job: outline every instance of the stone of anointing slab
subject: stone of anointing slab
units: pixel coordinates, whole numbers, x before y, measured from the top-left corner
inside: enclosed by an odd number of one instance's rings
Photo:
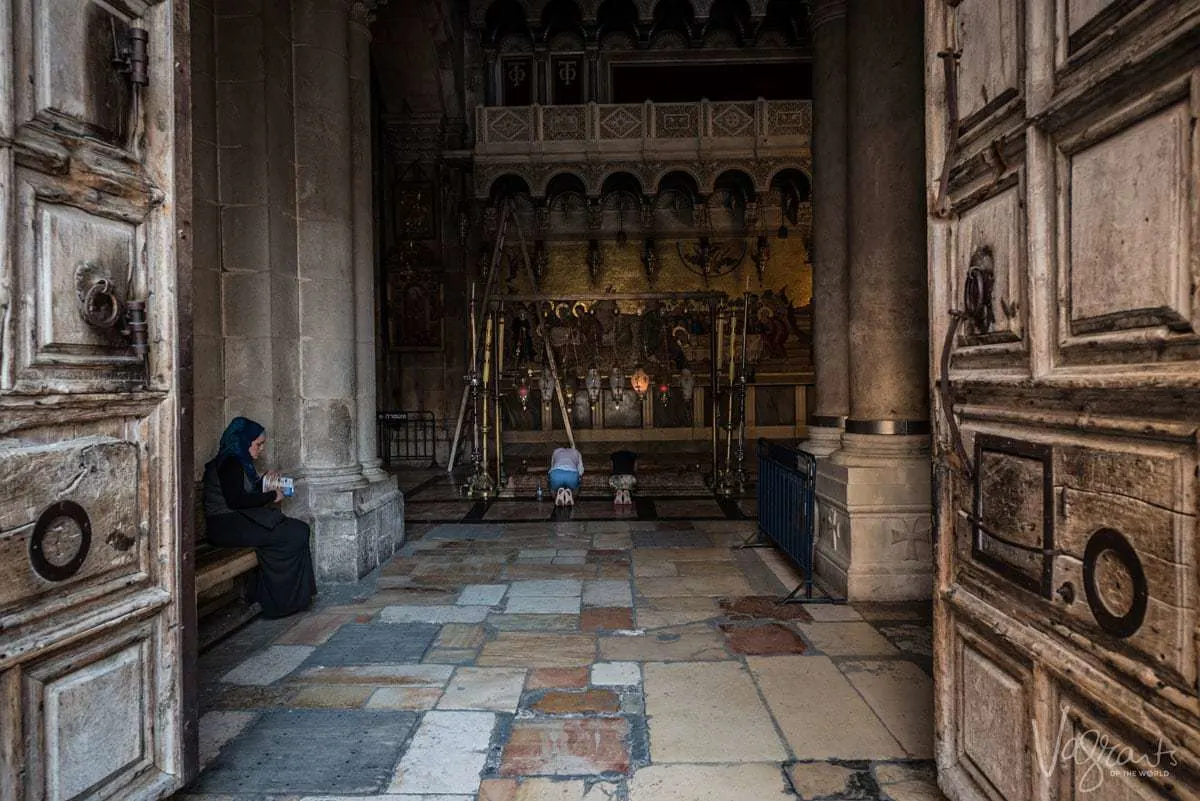
[[[255,654],[222,677],[221,681],[232,684],[262,686],[273,684],[294,671],[317,650],[310,646],[301,646],[275,645]]]
[[[515,712],[525,683],[526,670],[522,668],[459,667],[455,672],[438,704],[438,709],[464,710],[479,710],[505,712]]]
[[[644,665],[644,686],[649,727],[651,760],[655,763],[720,763],[766,761],[778,762],[787,758],[771,718],[748,671],[738,662],[652,664]]]

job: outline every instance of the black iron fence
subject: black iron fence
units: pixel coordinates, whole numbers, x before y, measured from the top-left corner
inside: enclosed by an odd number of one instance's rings
[[[757,508],[760,534],[774,543],[794,562],[804,575],[803,585],[797,587],[793,595],[803,587],[806,598],[812,598],[813,581],[814,515],[816,461],[812,455],[789,445],[758,439]]]
[[[425,467],[434,466],[436,458],[436,426],[434,414],[430,411],[386,411],[377,413],[377,435],[380,456],[386,466]]]

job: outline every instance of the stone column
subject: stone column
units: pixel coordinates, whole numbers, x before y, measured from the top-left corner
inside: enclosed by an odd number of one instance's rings
[[[814,257],[813,288],[813,351],[816,397],[804,449],[822,458],[839,448],[844,424],[850,408],[849,395],[847,221],[847,61],[846,0],[817,0],[811,14],[814,43],[813,99],[814,111],[813,152],[814,171],[813,192],[813,227]]]
[[[351,100],[350,19],[354,4],[343,0],[298,0],[293,4],[296,192],[300,330],[298,368],[300,377],[302,482],[297,495],[312,521],[316,570],[322,581],[354,581],[392,553],[396,539],[403,537],[402,505],[393,481],[367,482],[363,476],[358,449],[358,309],[355,266],[354,129]]]
[[[352,177],[348,47],[348,6],[345,0],[299,0],[294,4],[295,134],[297,196],[300,327],[300,392],[302,399],[302,458],[311,484],[356,485],[362,481],[356,444],[355,353],[355,307],[351,181]]]
[[[826,545],[820,571],[853,600],[904,600],[930,597],[932,590],[933,562],[930,544],[930,479],[928,401],[928,352],[923,97],[923,29],[921,0],[859,0],[848,5],[849,365],[850,408],[841,448],[818,467],[819,537]]]
[[[376,421],[375,279],[375,246],[373,211],[372,140],[370,100],[370,10],[365,2],[354,2],[351,9],[349,51],[351,123],[353,227],[353,249],[356,319],[357,427],[358,458],[367,481],[376,481],[386,478],[378,452]]]

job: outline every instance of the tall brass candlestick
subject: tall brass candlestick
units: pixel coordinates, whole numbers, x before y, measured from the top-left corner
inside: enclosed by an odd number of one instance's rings
[[[473,281],[471,285],[469,309],[471,344],[471,370],[473,374],[478,366],[477,356],[478,352],[478,344],[477,321],[475,297],[475,284]]]
[[[716,323],[716,352],[714,365],[720,365],[723,357],[724,317],[720,315],[718,310],[716,314],[717,318]]]
[[[489,413],[489,400],[487,391],[491,368],[491,352],[493,319],[489,316],[486,320],[484,344],[482,383],[482,476],[488,476],[489,464],[488,454],[489,450],[488,435],[490,430]]]

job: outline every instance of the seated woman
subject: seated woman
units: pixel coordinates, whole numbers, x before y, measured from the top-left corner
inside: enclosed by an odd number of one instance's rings
[[[552,455],[548,477],[549,489],[555,493],[555,506],[574,506],[573,493],[579,489],[580,483],[584,470],[581,454],[575,448],[557,448]]]
[[[280,491],[262,492],[263,479],[254,468],[253,461],[259,457],[266,440],[263,426],[246,418],[237,417],[225,428],[216,457],[205,465],[203,488],[208,541],[219,547],[255,547],[259,564],[250,600],[260,603],[264,617],[284,617],[309,608],[316,586],[309,543],[310,527],[302,521],[286,517],[275,505],[284,497]]]

